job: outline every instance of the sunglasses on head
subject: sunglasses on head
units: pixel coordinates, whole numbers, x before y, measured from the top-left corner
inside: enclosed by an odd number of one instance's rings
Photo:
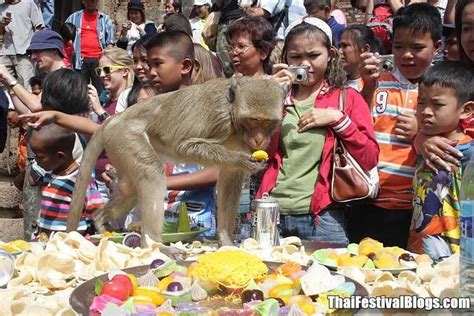
[[[113,65],[111,66],[99,67],[95,68],[95,73],[96,71],[97,76],[108,75],[115,71],[121,70],[126,68],[125,66],[117,65]]]

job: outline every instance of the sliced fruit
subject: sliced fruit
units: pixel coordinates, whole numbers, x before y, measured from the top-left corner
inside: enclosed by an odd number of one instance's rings
[[[143,296],[151,298],[153,304],[157,306],[162,305],[165,300],[165,296],[161,295],[159,290],[155,287],[137,287],[133,292],[133,297],[139,296]]]

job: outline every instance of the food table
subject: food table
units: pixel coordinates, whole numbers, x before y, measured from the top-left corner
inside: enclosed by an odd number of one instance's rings
[[[141,267],[144,271],[137,271],[137,275],[144,272],[152,261],[158,259],[166,261],[171,260],[160,252],[156,243],[145,249],[138,248],[132,249],[105,239],[101,240],[97,246],[76,233],[64,234],[60,233],[53,236],[46,245],[32,244],[30,249],[17,255],[15,265],[16,274],[5,289],[0,289],[0,309],[3,315],[75,315],[68,303],[73,290],[89,280],[98,277],[107,278],[106,274],[111,271],[122,270],[132,267]],[[352,266],[338,267],[339,273],[350,279],[353,279],[359,294],[364,290],[364,295],[396,297],[402,295],[416,295],[422,297],[454,297],[458,295],[459,279],[458,257],[454,256],[434,266],[428,263],[395,274],[385,271],[356,268]],[[327,243],[302,241],[295,237],[283,238],[281,245],[270,249],[262,249],[255,240],[249,239],[241,243],[240,248],[264,261],[297,262],[302,265],[308,264],[315,250],[326,249],[339,249],[340,245]],[[205,253],[230,250],[227,248],[221,248],[195,241],[186,244],[182,243],[173,244],[178,248],[185,250],[190,258],[198,258]],[[324,267],[317,264],[319,271]]]

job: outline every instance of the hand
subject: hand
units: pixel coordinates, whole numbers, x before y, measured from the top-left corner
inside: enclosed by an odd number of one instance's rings
[[[288,66],[289,65],[281,63],[279,64],[274,64],[272,68],[272,79],[276,80],[282,87],[286,87],[288,92],[290,90],[295,78],[294,79],[293,73],[287,70]]]
[[[397,123],[395,127],[395,137],[399,140],[409,142],[411,143],[413,139],[417,134],[418,128],[416,117],[414,113],[410,113],[406,112],[407,113],[402,113],[397,116]]]
[[[298,128],[299,126],[298,132],[301,133],[313,128],[320,127],[324,127],[333,124],[342,118],[343,114],[341,111],[334,109],[327,109],[313,108],[303,114],[298,123]]]
[[[19,119],[19,114],[15,111],[9,111],[7,115],[7,121],[8,125],[12,128],[22,127],[23,125],[21,119],[20,117]]]
[[[5,65],[1,64],[0,65],[0,80],[7,88],[9,85],[9,83],[15,79],[10,73],[8,69]]]
[[[432,170],[437,173],[440,168],[450,172],[451,168],[449,164],[460,166],[461,164],[460,159],[464,156],[461,152],[453,147],[457,142],[453,140],[450,140],[440,136],[429,136],[422,133],[418,133],[415,138],[414,142],[414,146],[418,154],[423,157],[426,165]]]
[[[110,189],[112,189],[115,185],[117,180],[117,176],[116,169],[110,164],[106,164],[105,167],[105,171],[101,174],[102,178],[105,182],[107,187]]]
[[[380,75],[379,68],[380,64],[380,60],[376,58],[378,56],[371,52],[367,52],[360,55],[361,60],[360,73],[361,77],[363,80],[365,85],[372,87],[376,87],[376,82]]]
[[[100,102],[97,90],[96,89],[92,84],[88,84],[88,88],[89,106],[91,111],[93,111],[98,115],[99,115],[105,112],[105,111],[101,105]]]
[[[56,122],[57,118],[57,112],[55,111],[42,111],[38,112],[20,115],[19,118],[23,121],[27,123],[27,125],[33,128],[37,129],[42,127],[43,126]]]
[[[10,23],[12,19],[11,17],[3,16],[1,20],[0,21],[0,28],[4,28]]]
[[[123,23],[122,24],[122,32],[126,32],[131,29],[132,23],[131,21],[127,21]]]

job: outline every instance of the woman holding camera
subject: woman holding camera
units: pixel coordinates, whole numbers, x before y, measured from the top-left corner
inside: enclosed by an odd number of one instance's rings
[[[332,33],[330,27],[320,19],[307,17],[288,26],[283,51],[283,59],[285,63],[274,65],[275,72],[274,77],[277,81],[293,86],[285,102],[284,118],[280,130],[273,135],[268,151],[270,158],[257,195],[257,199],[266,193],[277,200],[280,206],[280,232],[283,237],[295,235],[303,239],[331,242],[343,245],[348,244],[345,207],[331,200],[331,173],[334,143],[336,137],[342,142],[347,150],[365,171],[369,171],[377,165],[378,147],[373,130],[371,117],[368,106],[360,94],[353,89],[346,89],[345,84],[345,74],[342,68],[338,51],[332,44]],[[340,92],[345,89],[345,111],[338,110]],[[295,78],[301,69],[306,69],[308,78]]]

